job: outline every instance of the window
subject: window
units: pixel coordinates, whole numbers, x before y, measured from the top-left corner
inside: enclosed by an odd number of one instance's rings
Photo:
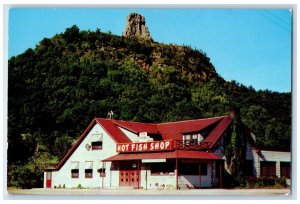
[[[71,178],[79,178],[79,169],[72,169],[71,172]]]
[[[182,140],[183,138],[183,144],[189,145],[190,144],[198,144],[204,140],[202,139],[204,139],[200,133],[193,133],[195,134],[191,134],[183,135]]]
[[[92,149],[93,150],[101,150],[102,148],[102,141],[95,141],[97,142],[93,142],[91,143]]]
[[[181,163],[179,166],[179,174],[182,175],[199,175],[200,172],[198,171],[201,171],[201,175],[207,175],[207,163],[199,163],[198,161],[194,161],[194,162]],[[199,166],[200,164],[200,168]]]
[[[184,135],[184,144],[189,145],[191,140],[191,136],[189,135]]]
[[[182,163],[179,165],[179,169],[178,173],[181,175],[199,175],[199,163]]]
[[[281,177],[291,178],[290,177],[290,169],[291,171],[290,166],[290,162],[280,162],[280,167]]]
[[[253,176],[253,160],[246,160],[245,163],[244,168],[246,176]]]
[[[201,166],[201,175],[207,175],[207,163],[201,163],[200,166],[201,164],[200,168]]]
[[[151,171],[151,175],[174,175],[175,163],[176,162],[163,162],[159,163],[152,163],[150,167]]]
[[[86,161],[84,166],[85,172],[85,178],[92,178],[93,176],[93,161]]]
[[[193,134],[192,137],[192,139],[191,143],[196,144],[198,143],[198,135],[197,134]]]
[[[203,141],[204,140],[203,136],[199,133],[198,135],[199,143]]]
[[[98,168],[98,173],[100,173],[100,177],[105,177],[106,176],[105,172],[105,168],[100,168],[99,170]]]
[[[272,177],[276,176],[276,162],[262,161],[260,163],[260,171],[261,177]]]
[[[93,178],[93,170],[91,169],[85,169],[85,178]]]
[[[79,162],[77,161],[72,161],[71,164],[71,168],[70,166],[71,170],[71,178],[79,178]]]

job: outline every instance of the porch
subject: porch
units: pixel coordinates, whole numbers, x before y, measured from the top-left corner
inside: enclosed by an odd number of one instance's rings
[[[114,176],[110,181],[110,186],[130,186],[135,188],[152,189],[166,189],[170,190],[175,189],[188,189],[211,188],[222,188],[223,161],[219,157],[212,153],[199,151],[183,150],[177,150],[173,151],[160,152],[126,153],[122,153],[106,159],[103,162],[112,162],[112,166],[111,171]]]

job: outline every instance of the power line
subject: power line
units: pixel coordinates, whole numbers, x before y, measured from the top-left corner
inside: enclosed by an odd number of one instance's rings
[[[282,55],[286,56],[287,54],[290,55],[291,55],[290,49],[288,48],[284,48],[279,50],[279,47],[276,51],[276,49],[274,49],[270,51],[263,51],[259,53],[259,51],[255,51],[258,53],[254,54],[250,54],[244,55],[243,56],[238,58],[240,62],[241,61],[251,61],[255,60],[264,59],[271,57],[275,57],[274,56],[278,57]],[[231,63],[233,60],[235,55],[236,54],[232,53],[232,58],[228,60],[223,61],[222,63],[225,64]]]
[[[256,12],[260,15],[272,22],[280,27],[285,30],[289,32],[291,31],[289,30],[277,22],[275,21],[271,18],[267,16],[262,13],[257,11],[258,10],[253,10]]]
[[[239,60],[234,60],[234,59],[219,63],[219,65],[220,63],[223,69],[224,67],[224,70],[232,70],[232,67],[242,66],[246,64],[252,64],[250,65],[260,64],[264,64],[272,62],[274,62],[275,59],[279,59],[283,57],[284,56],[290,56],[291,54],[287,52],[285,52],[278,54],[278,52],[273,52],[275,53],[266,53],[259,55],[252,55],[242,58],[237,59]]]
[[[268,13],[282,22],[287,25],[290,26],[290,23],[289,23],[285,21],[281,18],[277,16],[271,12],[267,10],[266,12],[268,12]]]

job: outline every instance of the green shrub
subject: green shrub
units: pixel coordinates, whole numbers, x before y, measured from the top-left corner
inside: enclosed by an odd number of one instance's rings
[[[288,185],[286,181],[287,178],[285,177],[280,177],[282,178],[277,178],[275,181],[275,185],[278,185],[282,187],[288,187]]]
[[[8,174],[7,179],[8,177],[8,184],[6,184],[10,187],[15,187],[24,189],[28,189],[36,187],[43,187],[43,171],[40,169],[36,169],[31,166],[32,165],[26,164],[28,165],[12,166],[8,167]]]
[[[272,188],[285,188],[288,186],[286,182],[286,178],[284,177],[280,178],[272,177],[267,177],[257,178],[249,177],[248,179],[247,177],[247,181],[245,186],[248,188],[263,188],[267,187]]]
[[[261,179],[263,179],[263,185],[266,186],[274,186],[275,184],[275,179],[277,178],[269,177],[265,177]]]

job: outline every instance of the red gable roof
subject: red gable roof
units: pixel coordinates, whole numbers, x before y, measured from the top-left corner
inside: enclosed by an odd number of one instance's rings
[[[54,170],[56,171],[60,169],[65,163],[68,159],[73,153],[81,143],[86,136],[92,128],[96,124],[96,120],[94,119],[89,125],[87,128],[79,138],[76,142],[67,153],[60,162],[55,168]]]
[[[87,128],[79,138],[77,141],[71,148],[60,162],[56,167],[55,170],[59,170],[64,164],[67,160],[73,153],[77,148],[83,140],[94,126],[97,123],[102,126],[104,130],[109,134],[116,143],[123,143],[130,142],[130,141],[126,135],[122,132],[112,120],[96,118],[91,122]]]
[[[208,148],[212,148],[224,133],[227,129],[230,124],[231,124],[232,120],[233,119],[229,116],[223,118],[222,119],[217,125],[210,133],[206,138],[204,141],[204,142],[208,142],[211,143],[210,147]]]
[[[181,137],[183,133],[195,132],[199,131],[212,124],[219,121],[225,117],[223,116],[221,117],[210,118],[202,119],[190,120],[173,122],[156,124],[146,123],[135,122],[131,122],[115,120],[111,120],[113,123],[121,127],[137,134],[141,132],[144,132],[156,134],[161,134],[164,140],[179,140],[183,139]]]
[[[167,152],[163,152],[139,153],[132,153],[126,154],[122,153],[108,158],[103,161],[117,161],[132,160],[151,159],[169,159],[173,158],[190,159],[201,159],[216,160],[220,160],[221,158],[213,153],[200,151],[179,150],[178,150],[174,150],[176,151]]]
[[[128,130],[137,134],[141,132],[145,132],[155,134],[159,134],[156,124],[147,123],[133,122],[124,121],[114,120],[113,122],[119,126],[123,128]]]
[[[96,118],[97,123],[101,125],[106,132],[117,142],[115,143],[122,143],[131,142],[127,136],[118,128],[115,122],[115,121],[107,119]]]
[[[216,122],[225,117],[223,116],[221,117],[210,118],[204,119],[190,120],[166,123],[162,123],[157,125],[157,127],[162,136],[164,140],[181,140],[182,138],[182,134],[185,133],[195,132],[199,131]]]
[[[165,123],[157,124],[151,124],[135,122],[129,122],[125,121],[113,120],[98,118],[94,119],[72,147],[61,161],[54,170],[59,170],[80,144],[87,135],[94,125],[97,123],[103,127],[103,128],[111,137],[116,143],[127,143],[131,142],[129,138],[124,134],[118,126],[122,127],[126,129],[135,133],[145,132],[150,133],[156,134],[160,134],[164,140],[181,140],[182,134],[187,133],[193,132],[197,132],[217,122],[219,122],[217,125],[207,137],[203,142],[211,142],[211,149],[223,134],[231,123],[232,119],[228,116],[223,116],[212,118],[191,120],[174,122]],[[179,150],[180,155],[176,155],[180,158],[191,158],[192,155],[196,155],[200,156],[205,153],[197,152],[191,153],[191,151],[184,152],[183,150]],[[151,155],[155,155],[159,153],[151,153]]]

